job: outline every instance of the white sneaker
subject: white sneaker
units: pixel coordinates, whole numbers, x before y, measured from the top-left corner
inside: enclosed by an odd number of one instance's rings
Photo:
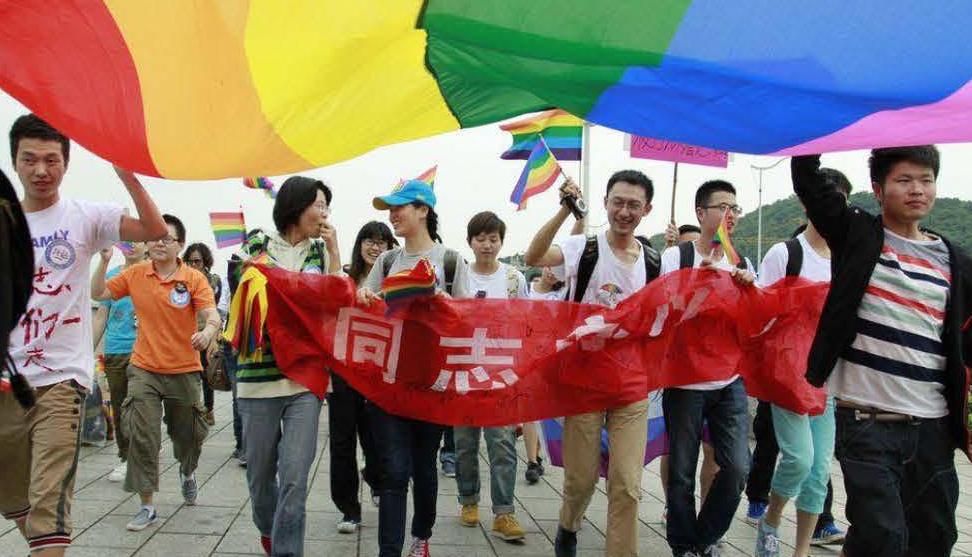
[[[122,462],[111,471],[107,478],[109,482],[117,483],[122,481],[125,479],[127,472],[127,462]]]
[[[358,529],[360,524],[360,520],[349,519],[345,518],[337,524],[337,529],[339,533],[346,534],[351,534],[356,533]]]

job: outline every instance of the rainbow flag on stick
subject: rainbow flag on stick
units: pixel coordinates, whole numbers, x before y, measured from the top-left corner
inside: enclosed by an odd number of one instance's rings
[[[712,240],[712,247],[721,246],[730,264],[736,266],[740,263],[741,259],[731,242],[731,238],[727,224],[727,218],[731,209],[727,208],[725,212],[715,235]]]
[[[115,247],[124,255],[126,256],[130,255],[134,253],[134,246],[132,242],[124,241],[120,241],[115,243]]]
[[[428,184],[433,187],[435,182],[437,171],[437,165],[430,168],[414,179]]]
[[[567,160],[576,161],[581,160],[583,120],[559,109],[545,111],[538,115],[501,126],[502,130],[510,132],[513,136],[513,144],[500,158],[508,160],[519,160],[528,159],[540,137],[545,141],[549,149],[558,160]]]
[[[223,248],[244,243],[246,231],[243,211],[237,212],[210,212],[211,227],[213,231],[218,248]]]
[[[276,197],[276,190],[274,185],[270,179],[266,177],[243,177],[243,185],[248,188],[260,190],[264,191],[268,198],[273,199]]]
[[[548,189],[562,172],[558,162],[547,146],[544,139],[540,138],[536,143],[531,152],[524,169],[511,195],[510,200],[519,206],[520,211],[524,208],[527,199]]]

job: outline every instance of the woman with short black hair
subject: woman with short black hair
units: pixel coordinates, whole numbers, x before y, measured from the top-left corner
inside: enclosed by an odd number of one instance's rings
[[[305,510],[309,471],[317,452],[318,425],[322,401],[305,386],[286,377],[276,365],[270,340],[266,340],[259,354],[241,355],[238,360],[237,385],[240,411],[243,423],[248,482],[254,522],[261,535],[261,544],[268,555],[302,555],[305,526]],[[249,234],[240,253],[240,260],[268,257],[275,266],[291,271],[310,273],[340,273],[341,267],[335,232],[329,222],[331,191],[322,181],[295,175],[284,182],[277,195],[272,217],[278,230],[268,233],[256,229]]]

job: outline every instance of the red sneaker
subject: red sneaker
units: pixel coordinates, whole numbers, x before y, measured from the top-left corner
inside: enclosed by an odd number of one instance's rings
[[[271,555],[271,541],[270,537],[265,536],[261,536],[260,540],[263,549],[268,557]]]
[[[407,557],[430,557],[429,545],[429,541],[416,538],[414,538],[411,547]]]

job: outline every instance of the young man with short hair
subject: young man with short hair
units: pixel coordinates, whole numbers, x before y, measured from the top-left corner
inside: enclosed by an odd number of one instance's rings
[[[663,405],[670,446],[669,461],[667,535],[674,556],[718,555],[718,542],[727,531],[739,502],[749,465],[747,395],[741,378],[736,374],[726,379],[664,389]],[[695,203],[701,234],[697,240],[668,248],[662,253],[661,270],[662,275],[684,268],[702,267],[730,271],[738,284],[751,285],[756,278],[747,260],[744,267],[731,265],[721,247],[711,242],[724,218],[730,232],[742,210],[736,202],[736,191],[730,183],[722,180],[704,182],[697,190]],[[718,468],[699,513],[695,511],[695,474],[702,435],[703,423],[707,421]]]
[[[485,428],[462,426],[453,428],[456,452],[456,473],[461,525],[469,527],[479,527],[478,505],[480,497],[479,454],[479,442],[481,434],[485,439],[490,465],[490,486],[492,509],[495,516],[491,533],[505,541],[517,541],[525,538],[525,533],[515,516],[514,491],[516,480],[516,445],[515,426],[489,427]],[[527,287],[524,275],[511,266],[497,260],[505,238],[506,224],[494,213],[487,211],[474,215],[467,225],[467,241],[475,256],[475,261],[469,266],[467,294],[478,299],[511,299],[528,297]]]
[[[120,462],[107,477],[110,482],[121,482],[126,475],[127,463],[128,438],[126,430],[120,426],[122,403],[127,396],[127,370],[136,336],[136,317],[130,296],[116,301],[108,300],[101,302],[95,315],[93,328],[94,336],[93,344],[95,348],[104,340],[103,354],[105,375],[108,381],[116,443]],[[141,242],[134,242],[128,251],[123,252],[125,263],[108,271],[107,278],[111,278],[133,265],[144,261],[147,249],[146,244]],[[113,248],[108,248],[102,252],[101,263],[106,266],[113,253]]]
[[[526,264],[534,266],[563,266],[572,300],[603,305],[613,308],[658,275],[658,253],[637,239],[634,232],[641,221],[651,210],[653,187],[651,180],[640,171],[626,170],[615,173],[608,181],[604,202],[610,229],[595,236],[573,235],[553,245],[554,236],[571,213],[564,202],[566,196],[580,197],[580,189],[569,178],[561,189],[562,204],[557,214],[544,225],[533,239],[525,255]],[[647,435],[648,392],[644,399],[621,407],[565,417],[563,438],[564,492],[555,547],[556,557],[572,557],[576,555],[577,535],[598,481],[601,429],[607,427],[611,456],[608,473],[608,497],[606,555],[610,557],[632,557],[638,554],[638,508]]]
[[[969,366],[972,361],[972,280],[972,261],[945,238],[920,226],[934,206],[940,162],[937,147],[926,146],[873,149],[869,162],[872,189],[882,209],[879,217],[847,205],[819,170],[820,156],[795,157],[791,162],[794,189],[806,208],[808,217],[831,250],[833,278],[808,359],[807,381],[819,387],[826,384],[835,401],[836,430],[835,453],[843,472],[847,497],[846,512],[850,525],[842,552],[848,556],[949,555],[957,537],[955,512],[960,490],[953,457],[956,447],[971,455],[968,421]]]
[[[213,291],[205,275],[183,263],[178,256],[185,244],[186,229],[178,218],[168,214],[163,216],[168,230],[166,236],[149,244],[149,261],[132,266],[105,283],[105,262],[97,268],[92,283],[96,300],[119,299],[129,295],[139,319],[139,331],[128,370],[128,396],[123,403],[121,423],[129,435],[128,467],[123,489],[140,494],[141,507],[126,528],[133,531],[142,530],[158,520],[152,496],[159,489],[159,455],[163,415],[179,467],[182,495],[187,505],[196,505],[197,487],[194,474],[208,427],[201,395],[201,364],[199,352],[210,346],[220,330],[221,321],[216,309]],[[207,326],[197,332],[197,314],[201,314]]]
[[[61,556],[70,542],[72,529],[71,510],[76,472],[84,396],[91,387],[94,366],[88,274],[92,255],[120,240],[141,241],[162,236],[166,229],[156,206],[138,180],[128,171],[116,169],[135,206],[139,218],[124,215],[122,207],[60,197],[60,187],[69,162],[70,139],[31,113],[17,119],[10,130],[10,146],[13,163],[24,189],[23,207],[33,241],[35,268],[32,294],[27,311],[10,336],[10,353],[15,364],[34,390],[36,402],[29,410],[20,406],[11,392],[0,392],[0,512],[8,519],[16,522],[35,556]]]

